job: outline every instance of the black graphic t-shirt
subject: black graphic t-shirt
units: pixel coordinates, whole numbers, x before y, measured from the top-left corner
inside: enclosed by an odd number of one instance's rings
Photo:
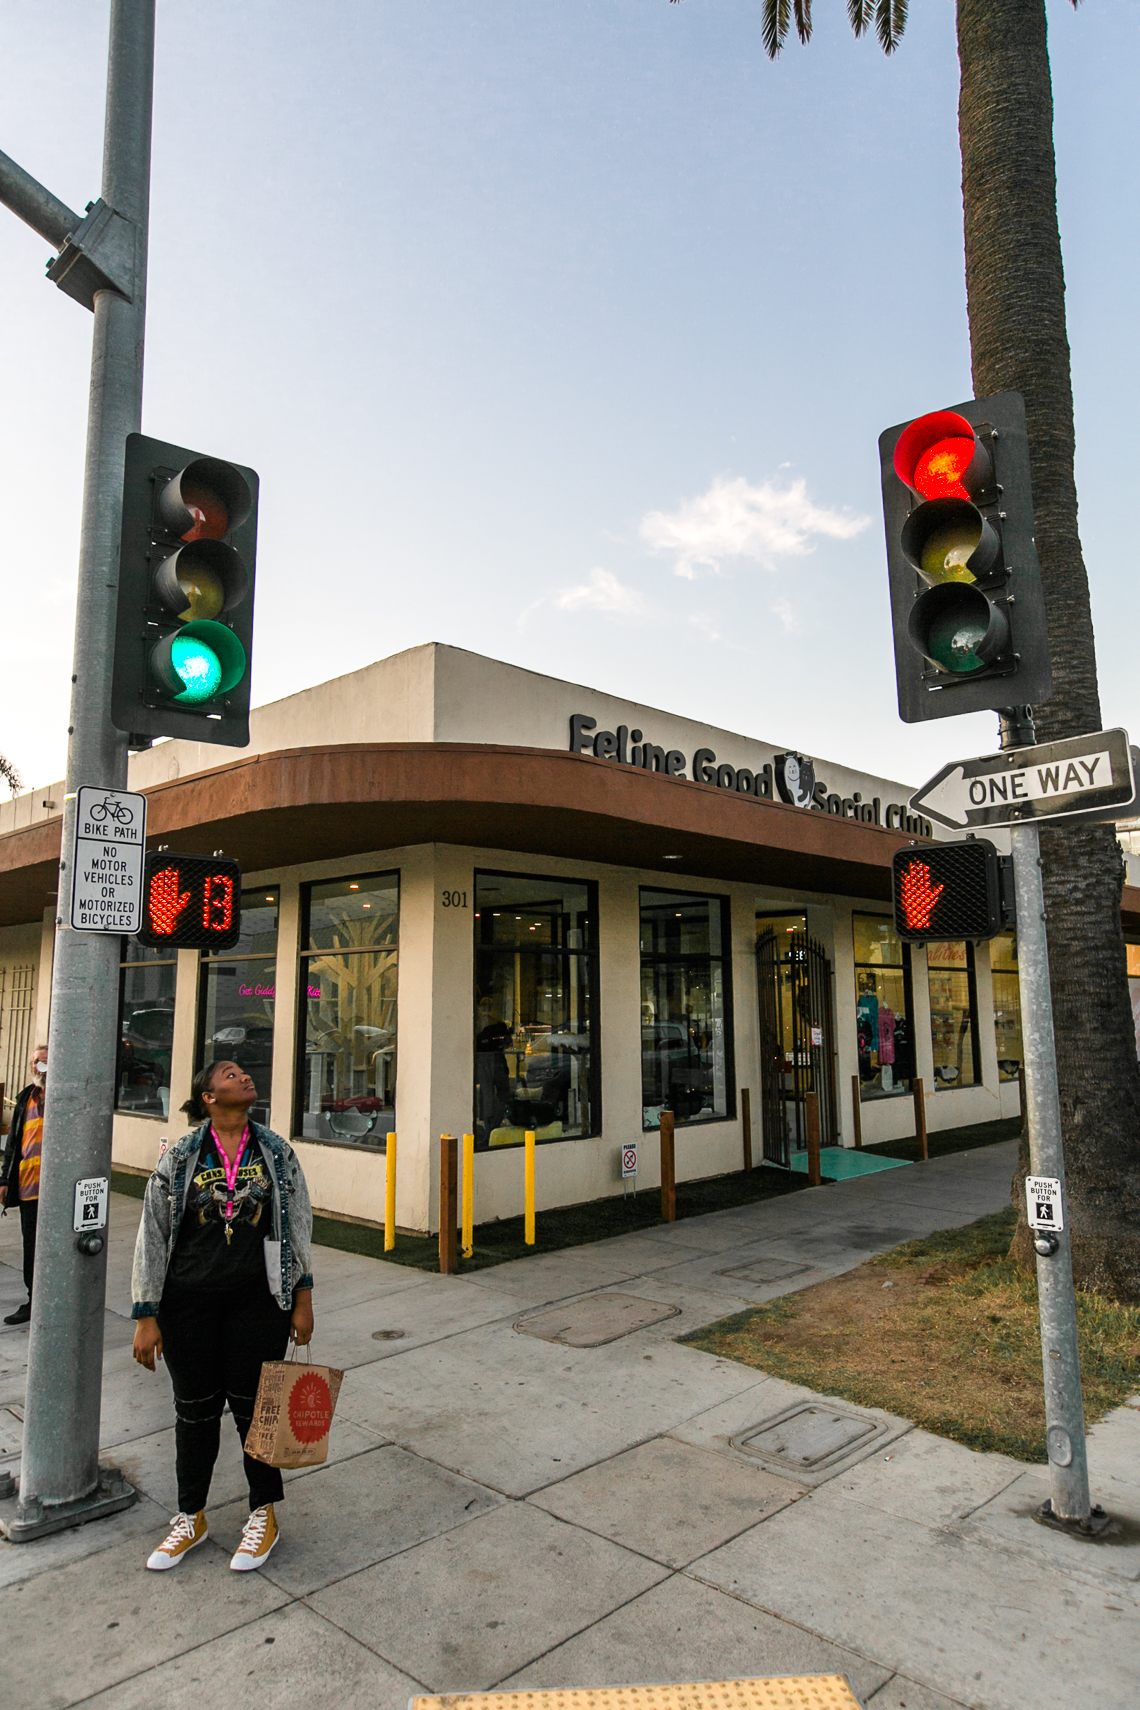
[[[272,1236],[272,1186],[260,1149],[251,1137],[245,1144],[232,1193],[215,1143],[211,1139],[203,1146],[187,1189],[184,1212],[166,1281],[180,1289],[214,1292],[237,1288],[266,1276],[263,1242]]]

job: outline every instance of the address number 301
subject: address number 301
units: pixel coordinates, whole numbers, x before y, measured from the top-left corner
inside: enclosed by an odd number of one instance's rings
[[[447,908],[461,908],[465,909],[468,907],[467,892],[456,890],[444,890],[442,894],[442,907]]]

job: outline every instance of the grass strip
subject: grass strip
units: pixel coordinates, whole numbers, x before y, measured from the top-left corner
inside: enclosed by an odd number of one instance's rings
[[[845,1275],[721,1320],[678,1340],[825,1394],[906,1417],[925,1429],[978,1450],[997,1451],[1024,1462],[1045,1462],[1045,1425],[1036,1278],[1005,1259],[1017,1218],[1012,1207],[960,1229],[944,1230],[897,1247]],[[1078,1291],[1077,1310],[1086,1418],[1090,1426],[1136,1391],[1140,1348],[1140,1309]]]

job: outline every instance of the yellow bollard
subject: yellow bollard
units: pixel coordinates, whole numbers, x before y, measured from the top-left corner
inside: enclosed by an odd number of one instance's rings
[[[462,1254],[465,1259],[471,1259],[473,1255],[474,1156],[474,1136],[472,1132],[463,1135],[462,1229]]]
[[[384,1251],[388,1252],[394,1250],[396,1238],[396,1170],[397,1136],[395,1132],[388,1132],[386,1140],[386,1183],[384,1237]]]
[[[536,1135],[534,1131],[525,1131],[524,1209],[524,1238],[527,1245],[535,1245],[535,1157]]]

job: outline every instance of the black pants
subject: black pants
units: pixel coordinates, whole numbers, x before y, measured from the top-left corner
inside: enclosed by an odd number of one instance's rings
[[[176,1405],[175,1445],[179,1508],[192,1515],[205,1507],[218,1450],[223,1409],[227,1401],[243,1445],[250,1425],[262,1362],[281,1359],[286,1352],[291,1314],[278,1308],[263,1277],[240,1291],[216,1293],[164,1290],[158,1316],[164,1359],[170,1372]],[[283,1484],[280,1470],[244,1456],[251,1509],[283,1499]]]
[[[28,1292],[29,1300],[32,1294],[38,1211],[38,1199],[19,1201],[23,1255],[23,1280]]]

